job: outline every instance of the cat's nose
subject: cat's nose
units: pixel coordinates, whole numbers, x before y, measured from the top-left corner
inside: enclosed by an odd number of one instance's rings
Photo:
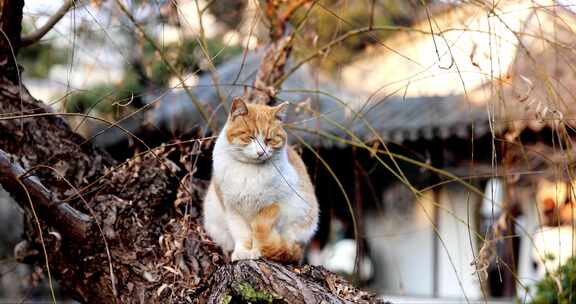
[[[258,158],[259,158],[265,155],[267,153],[263,150],[259,150],[258,152],[257,150],[257,154]]]

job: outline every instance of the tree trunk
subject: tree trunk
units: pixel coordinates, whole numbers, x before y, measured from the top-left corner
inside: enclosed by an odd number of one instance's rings
[[[306,266],[288,266],[266,261],[245,261],[232,263],[208,237],[201,224],[201,200],[206,182],[192,179],[183,160],[179,165],[168,158],[175,150],[162,147],[148,150],[123,163],[119,163],[74,132],[62,117],[31,96],[19,79],[19,71],[13,58],[18,50],[23,1],[1,1],[0,27],[6,34],[0,45],[0,184],[16,198],[25,213],[25,238],[15,249],[16,259],[43,267],[47,276],[58,281],[65,292],[80,302],[93,303],[164,303],[167,299],[176,302],[213,303],[264,302],[285,303],[313,303],[380,302],[374,295],[358,290],[337,276],[320,267]],[[202,151],[191,148],[188,156]]]

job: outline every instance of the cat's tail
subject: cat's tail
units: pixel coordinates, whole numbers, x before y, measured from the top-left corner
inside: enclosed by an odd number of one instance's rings
[[[251,223],[253,236],[255,243],[254,245],[259,248],[262,256],[268,259],[280,262],[289,263],[297,263],[302,259],[303,251],[302,247],[298,244],[287,240],[280,235],[276,229],[275,226],[278,217],[279,207],[277,204],[272,204],[263,208],[262,208],[258,214]]]

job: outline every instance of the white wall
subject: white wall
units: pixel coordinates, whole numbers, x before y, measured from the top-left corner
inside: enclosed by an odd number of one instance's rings
[[[474,268],[470,265],[478,251],[477,248],[477,241],[474,235],[474,231],[477,225],[475,216],[479,201],[478,197],[469,193],[462,187],[450,187],[443,188],[440,194],[440,200],[442,205],[447,211],[440,210],[439,223],[440,236],[446,247],[439,245],[439,272],[438,276],[439,284],[439,297],[452,297],[474,299],[481,299],[482,295],[479,281],[477,275],[473,274]],[[470,218],[470,232],[466,224]]]
[[[424,209],[417,204],[412,216],[384,215],[378,212],[371,212],[366,214],[365,223],[366,235],[371,247],[375,266],[376,281],[373,288],[386,295],[407,295],[428,296],[432,294],[432,227],[423,210],[432,215],[431,192],[421,202]]]
[[[365,225],[366,233],[371,247],[375,265],[376,280],[372,287],[379,292],[386,295],[404,295],[429,297],[433,296],[433,282],[435,278],[433,272],[433,239],[435,234],[432,223],[433,213],[433,195],[430,191],[415,205],[414,212],[409,216],[400,216],[396,214],[388,214],[384,215],[380,212],[371,212],[366,214]],[[467,222],[467,192],[461,187],[445,187],[440,194],[441,204],[445,210],[439,210],[439,227],[440,237],[444,241],[446,248],[439,244],[438,287],[439,297],[447,297],[459,299],[464,299],[463,289],[467,297],[471,300],[481,299],[480,285],[476,275],[472,275],[473,269],[470,265],[473,259],[472,250],[477,251],[477,245],[475,240],[471,248],[467,227],[463,222]],[[471,227],[476,227],[475,216],[479,201],[478,196],[470,196],[470,213]],[[453,267],[449,260],[449,255],[455,265]]]

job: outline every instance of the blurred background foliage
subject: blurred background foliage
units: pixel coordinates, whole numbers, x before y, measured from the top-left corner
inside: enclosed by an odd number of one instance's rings
[[[173,43],[166,45],[163,50],[165,56],[176,68],[179,73],[184,74],[194,73],[200,75],[208,70],[208,62],[201,50],[197,39],[185,39],[180,43]],[[145,43],[143,61],[145,67],[147,67],[146,73],[150,80],[152,85],[162,87],[167,86],[169,79],[173,76],[170,70],[162,60],[159,54],[150,43]],[[207,39],[206,43],[208,54],[213,55],[210,59],[214,65],[218,65],[227,60],[241,53],[243,49],[239,46],[227,46],[222,39],[217,38],[213,39]]]
[[[47,77],[51,67],[57,64],[63,64],[67,62],[67,50],[56,47],[49,43],[34,44],[21,50],[18,55],[18,59],[21,64],[26,67],[25,72],[28,77],[36,79],[41,79]]]
[[[141,107],[144,103],[142,99],[145,92],[155,88],[165,88],[170,87],[170,79],[174,76],[162,59],[160,55],[149,42],[144,42],[142,61],[138,64],[126,65],[123,79],[117,84],[100,84],[89,88],[85,91],[74,93],[66,103],[66,112],[86,113],[93,109],[101,113],[113,114],[113,118],[118,118],[121,113],[116,106],[122,106],[126,109],[133,109]],[[164,55],[182,75],[193,75],[200,76],[208,70],[208,63],[201,51],[197,39],[186,39],[179,43],[171,43],[164,46],[163,51]],[[238,46],[227,47],[221,39],[208,39],[207,44],[209,54],[219,54],[211,59],[212,63],[217,65],[241,53],[242,49]],[[144,67],[143,71],[138,71],[140,64]]]
[[[24,68],[24,72],[27,77],[34,79],[42,79],[48,77],[51,68],[55,65],[60,64],[65,64],[69,58],[68,49],[57,46],[50,40],[39,42],[24,48],[19,49],[18,60]],[[31,31],[25,22],[22,31],[26,33]]]
[[[368,27],[397,26],[410,26],[415,20],[416,12],[422,10],[429,1],[376,1],[368,0],[352,1],[331,0],[318,2],[308,16],[301,38],[304,44],[311,48],[297,48],[297,55],[305,56],[350,30]],[[394,31],[374,31],[369,33],[353,36],[337,44],[321,58],[320,67],[327,71],[334,71],[340,66],[349,64],[362,55],[362,51],[372,46],[383,43]],[[305,11],[300,11],[292,18],[291,23],[296,27],[306,15]]]
[[[104,115],[108,119],[116,120],[124,113],[138,109],[145,104],[143,97],[150,91],[165,88],[170,88],[180,85],[173,72],[164,61],[168,60],[188,85],[194,85],[194,80],[210,70],[210,66],[216,66],[240,54],[247,44],[242,39],[253,30],[258,36],[258,29],[250,29],[252,19],[247,12],[251,8],[247,0],[226,1],[200,1],[205,32],[218,32],[208,36],[203,35],[201,29],[194,33],[190,32],[190,21],[183,11],[196,9],[194,1],[159,1],[154,3],[147,1],[132,1],[130,8],[142,27],[153,40],[153,44],[141,34],[135,26],[114,8],[113,1],[96,1],[90,5],[100,11],[107,11],[111,20],[119,20],[121,32],[132,44],[128,45],[128,58],[122,65],[122,78],[118,80],[101,83],[89,83],[66,97],[62,111],[85,113],[92,111],[91,115]],[[317,2],[307,16],[304,10],[299,11],[289,20],[294,28],[306,17],[306,22],[297,34],[293,60],[307,56],[347,31],[370,26],[411,25],[429,1],[417,1],[328,0]],[[362,56],[363,51],[386,40],[393,31],[377,31],[353,36],[335,45],[312,65],[322,73],[330,73]],[[25,77],[39,79],[48,77],[51,68],[56,65],[66,66],[74,55],[71,49],[58,45],[48,39],[31,47],[23,49],[19,56],[25,71]],[[87,22],[78,19],[75,31],[78,40],[84,40],[90,45],[111,45],[106,36],[112,36],[104,27],[88,28],[95,23],[88,18]],[[166,42],[164,28],[174,29],[178,38]],[[260,46],[267,41],[266,30],[260,29],[258,38]],[[230,36],[235,36],[236,40],[231,43]],[[148,10],[147,14],[140,13]]]
[[[556,272],[547,274],[545,278],[536,285],[536,293],[532,304],[565,304],[576,303],[576,295],[574,292],[576,289],[576,258],[573,257],[568,260],[568,262],[560,267]]]

